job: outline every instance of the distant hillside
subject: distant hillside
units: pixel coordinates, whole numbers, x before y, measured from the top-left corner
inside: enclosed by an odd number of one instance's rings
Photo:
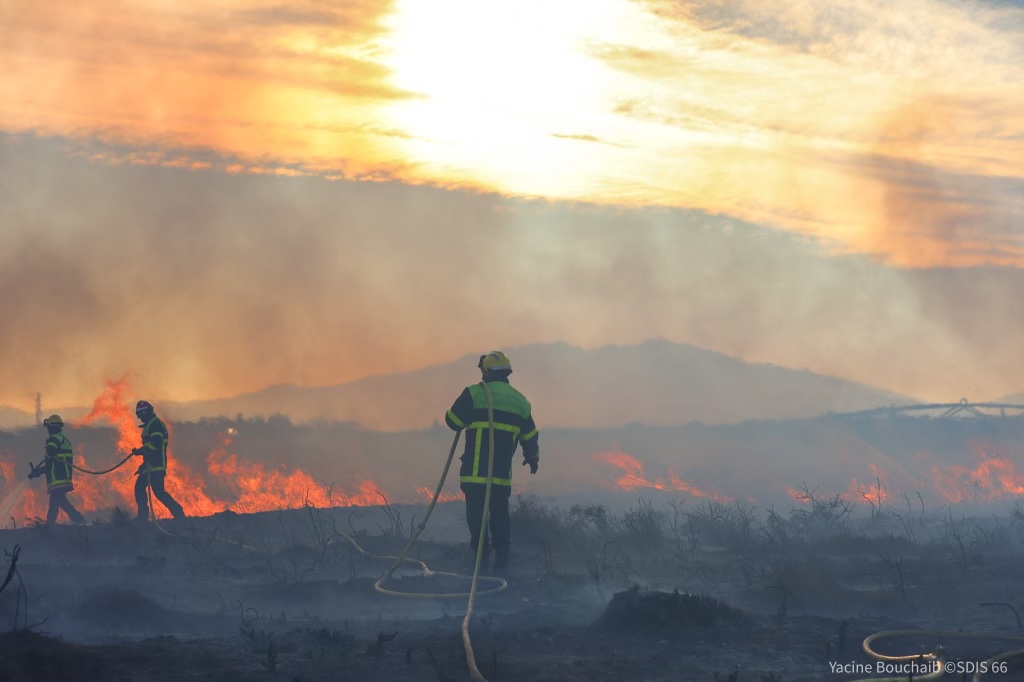
[[[0,429],[16,429],[35,425],[35,415],[18,409],[5,406],[0,406]]]
[[[912,398],[861,384],[804,371],[763,364],[752,364],[715,352],[666,341],[652,341],[630,346],[607,346],[587,351],[561,342],[506,349],[515,368],[511,382],[531,399],[539,425],[569,427],[615,427],[631,423],[667,425],[699,421],[710,424],[740,422],[744,420],[802,418],[820,414],[918,402]],[[477,355],[469,355],[453,362],[404,373],[364,379],[335,386],[313,387],[278,385],[253,393],[223,399],[166,404],[159,407],[169,418],[181,421],[218,416],[266,416],[283,413],[295,421],[322,419],[356,422],[372,429],[396,430],[429,426],[443,415],[465,385],[478,381]]]
[[[1003,396],[992,401],[996,403],[1017,404],[1024,404],[1024,392],[1018,392]]]

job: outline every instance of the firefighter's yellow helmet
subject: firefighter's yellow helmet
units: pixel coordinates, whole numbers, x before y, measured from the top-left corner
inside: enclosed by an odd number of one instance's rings
[[[53,428],[60,429],[64,427],[64,423],[61,417],[57,414],[53,414],[43,420],[43,425],[48,428]]]
[[[501,350],[494,350],[480,358],[479,368],[485,371],[500,371],[504,370],[510,372],[512,371],[511,363],[507,356]]]

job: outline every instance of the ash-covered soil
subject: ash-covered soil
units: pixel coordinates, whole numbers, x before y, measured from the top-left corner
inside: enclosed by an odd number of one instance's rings
[[[487,680],[607,682],[625,680],[783,682],[860,679],[870,675],[836,672],[835,664],[875,665],[861,648],[868,634],[891,629],[983,632],[1022,640],[960,639],[929,634],[882,641],[877,647],[888,655],[927,652],[941,644],[947,661],[981,662],[1005,650],[1024,647],[1024,628],[1015,616],[1024,606],[1019,518],[963,520],[957,525],[919,518],[913,526],[896,517],[816,529],[770,517],[765,521],[710,506],[661,510],[641,504],[618,517],[596,506],[559,510],[521,501],[516,509],[513,572],[508,589],[478,598],[470,632],[477,662]],[[467,600],[394,597],[375,593],[373,584],[391,562],[362,555],[340,533],[349,533],[368,554],[397,554],[408,540],[408,523],[387,525],[388,515],[354,515],[350,509],[305,509],[249,515],[226,514],[155,525],[136,525],[117,516],[82,527],[61,526],[0,531],[0,544],[9,552],[19,547],[16,575],[0,596],[0,681],[173,681],[469,680],[460,628]],[[461,571],[470,554],[454,523],[452,538],[446,541],[435,533],[411,553],[435,571]],[[468,581],[409,570],[388,585],[398,591],[429,593],[468,590]],[[1010,663],[1010,672],[981,679],[1024,679]],[[462,505],[451,503],[441,520],[458,518]]]

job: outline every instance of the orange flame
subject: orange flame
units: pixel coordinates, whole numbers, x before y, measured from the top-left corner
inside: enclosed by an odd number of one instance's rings
[[[118,451],[126,455],[133,449],[141,445],[140,432],[133,412],[129,411],[126,405],[128,386],[128,376],[123,376],[119,379],[105,381],[105,388],[94,401],[90,412],[72,425],[75,428],[103,420],[115,427],[120,435],[117,446]]]
[[[462,500],[460,494],[440,492],[442,493],[438,497],[438,503]],[[433,500],[434,490],[424,486],[416,487],[416,492],[425,497],[427,501]]]
[[[101,421],[114,426],[118,433],[117,451],[124,457],[141,444],[141,432],[133,411],[128,406],[134,401],[130,398],[128,376],[106,381],[104,389],[94,401],[90,412],[73,424],[74,429]],[[118,505],[131,509],[135,507],[136,463],[129,461],[110,474],[101,477],[79,472],[75,474],[76,499],[71,500],[82,512],[96,511]],[[169,468],[165,484],[167,491],[181,503],[187,515],[207,515],[223,510],[224,506],[210,499],[205,493],[205,481],[183,463],[175,461]],[[92,468],[87,463],[83,451],[79,447],[75,463],[82,468]],[[158,517],[166,517],[169,513],[155,500],[152,509]],[[173,443],[173,427],[168,423],[169,442]],[[173,447],[168,447],[168,461],[173,461]]]
[[[849,498],[866,500],[879,509],[883,503],[890,501],[890,495],[886,482],[886,478],[874,464],[869,464],[868,466],[875,480],[867,483],[860,483],[856,477],[852,478],[845,494]]]
[[[210,515],[229,508],[244,513],[300,507],[309,504],[319,507],[342,506],[373,506],[390,499],[371,480],[364,480],[347,493],[317,482],[312,475],[300,469],[274,468],[261,463],[248,461],[229,450],[236,432],[229,428],[226,433],[220,434],[213,449],[206,458],[207,470],[213,480],[207,479],[173,456],[173,444],[168,453],[169,466],[165,484],[167,490],[183,507],[189,516]],[[128,376],[107,381],[88,414],[68,426],[75,429],[98,423],[109,424],[116,429],[118,436],[116,448],[122,458],[141,445],[140,429],[133,411]],[[120,506],[135,509],[136,461],[128,461],[110,474],[100,476],[76,472],[71,502],[84,514]],[[27,488],[13,516],[25,518],[45,514],[46,491]],[[85,469],[100,470],[117,463],[108,452],[98,458],[87,454],[81,445],[75,445],[75,464]],[[13,461],[0,457],[0,483],[8,493],[20,483]],[[158,517],[166,517],[169,513],[154,499],[151,508]],[[460,494],[441,493],[439,502],[459,500]],[[433,490],[421,486],[415,491],[432,499]],[[222,492],[225,499],[208,492],[208,482]],[[167,423],[170,441],[174,442],[172,425]]]
[[[729,502],[733,500],[716,492],[701,489],[670,472],[667,477],[660,477],[652,481],[646,478],[644,470],[644,464],[632,456],[622,452],[605,452],[592,455],[596,461],[604,461],[620,469],[624,474],[616,481],[615,486],[621,490],[630,491],[642,488],[683,492],[696,497],[708,498],[721,502]]]
[[[14,520],[14,526],[18,526],[26,520],[40,515],[39,509],[43,509],[42,514],[45,515],[45,503],[41,503],[41,497],[45,496],[45,492],[30,486],[23,490],[20,498],[11,511],[10,518],[0,519],[0,527],[6,527],[11,525],[10,519]],[[18,474],[15,462],[8,456],[0,455],[0,500],[4,500],[25,478]]]
[[[266,468],[265,464],[242,461],[236,454],[227,452],[233,440],[229,434],[221,434],[217,445],[207,458],[208,469],[210,473],[221,478],[236,494],[236,500],[230,504],[233,511],[250,512],[299,507],[307,503],[320,507],[339,506],[367,506],[382,502],[382,495],[373,481],[365,480],[359,484],[357,491],[347,494],[315,481],[311,475],[299,469],[288,472]]]
[[[995,458],[983,450],[979,449],[974,452],[979,462],[973,467],[957,465],[943,467],[934,465],[931,470],[933,484],[938,493],[949,503],[991,501],[1016,496],[1024,495],[1024,476],[1005,452]]]
[[[793,486],[785,486],[785,492],[787,496],[796,501],[805,502],[807,499],[806,494],[802,491],[792,487]]]

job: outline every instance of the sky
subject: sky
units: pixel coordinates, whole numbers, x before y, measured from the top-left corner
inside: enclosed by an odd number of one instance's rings
[[[1024,386],[1024,2],[951,0],[761,0],[666,2],[659,0],[444,0],[84,2],[53,9],[23,0],[0,0],[0,404],[30,409],[37,391],[48,405],[88,404],[107,379],[129,374],[136,389],[159,401],[231,396],[277,383],[320,385],[417,368],[496,348],[559,340],[589,347],[659,338],[701,346],[741,358],[840,376],[929,400],[993,399]]]

